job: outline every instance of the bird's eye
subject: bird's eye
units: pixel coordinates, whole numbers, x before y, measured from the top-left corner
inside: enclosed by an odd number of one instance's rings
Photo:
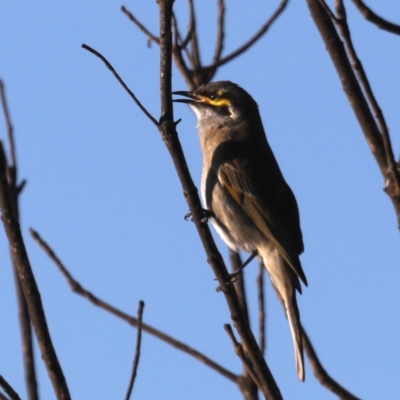
[[[216,94],[212,94],[208,97],[212,100],[214,100],[218,97],[217,96]]]

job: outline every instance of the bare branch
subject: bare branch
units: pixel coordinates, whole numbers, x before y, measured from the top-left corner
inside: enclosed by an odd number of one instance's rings
[[[191,43],[191,62],[193,69],[195,73],[202,68],[201,64],[200,51],[198,43],[198,38],[196,24],[196,19],[193,0],[188,0],[189,8],[189,28]]]
[[[374,12],[361,0],[352,0],[352,1],[366,20],[374,24],[379,28],[395,34],[400,35],[400,25],[391,22],[381,17]]]
[[[342,42],[328,13],[321,3],[324,0],[307,0],[311,15],[325,43],[328,52],[336,69],[342,84],[344,90],[351,105],[369,146],[371,151],[374,156],[384,178],[387,192],[391,199],[396,212],[399,227],[400,225],[400,196],[396,188],[398,187],[397,178],[398,173],[393,171],[388,164],[388,158],[385,149],[389,144],[384,144],[382,133],[379,128],[364,94],[350,63],[348,56]]]
[[[121,6],[121,11],[127,16],[129,20],[135,24],[148,38],[149,40],[154,42],[158,44],[160,43],[160,38],[150,32],[143,24],[141,24],[139,20],[137,20],[135,16],[129,11],[127,9],[125,6]]]
[[[216,46],[213,59],[213,63],[215,63],[219,61],[223,50],[224,45],[225,33],[225,7],[224,0],[218,0],[218,12],[217,31],[217,35]]]
[[[246,349],[247,354],[261,383],[260,389],[264,395],[270,399],[282,399],[280,391],[257,344],[253,334],[242,315],[240,303],[237,297],[235,289],[229,283],[229,275],[221,255],[216,246],[208,226],[202,219],[203,212],[197,190],[190,174],[175,127],[173,116],[171,89],[171,74],[172,54],[171,25],[173,0],[159,0],[160,16],[161,82],[161,99],[162,115],[159,129],[163,140],[169,151],[182,186],[183,191],[197,230],[207,255],[208,261],[221,286],[230,310],[232,320],[235,321],[235,326]]]
[[[251,362],[247,357],[243,349],[243,346],[236,339],[232,330],[232,328],[230,324],[226,324],[225,323],[224,328],[231,340],[234,347],[235,352],[238,356],[242,362],[251,378],[256,384],[259,387],[263,386],[262,385],[258,377],[253,368],[253,366]]]
[[[307,355],[315,376],[319,382],[329,390],[334,393],[342,400],[361,400],[355,396],[348,391],[332,378],[328,374],[322,365],[318,357],[306,332],[302,326],[303,345]]]
[[[267,32],[270,27],[282,13],[288,4],[289,0],[282,0],[275,12],[272,15],[266,22],[259,30],[255,35],[244,44],[236,50],[227,56],[207,67],[209,69],[214,69],[223,65],[229,62],[235,58],[242,54],[252,46]]]
[[[0,387],[2,387],[5,392],[10,398],[12,400],[21,400],[20,396],[16,393],[12,387],[5,379],[1,374],[0,376]]]
[[[21,232],[19,223],[17,218],[16,218],[9,187],[7,179],[7,164],[3,146],[0,141],[0,207],[2,214],[2,220],[10,246],[13,262],[16,267],[30,315],[44,362],[58,399],[69,400],[70,397],[68,388],[52,342],[41,300],[40,295],[30,264]]]
[[[368,102],[375,117],[382,137],[383,145],[386,157],[386,162],[390,172],[391,180],[386,182],[386,187],[392,197],[400,196],[400,179],[393,153],[391,141],[389,133],[385,119],[373,92],[367,76],[365,72],[362,64],[358,57],[353,44],[349,28],[347,22],[346,10],[342,0],[336,0],[336,7],[337,17],[335,21],[346,47],[352,66],[363,89]]]
[[[239,301],[241,305],[244,318],[245,318],[248,325],[250,326],[250,321],[248,313],[248,307],[247,303],[245,287],[243,271],[241,271],[242,267],[242,261],[239,253],[234,251],[230,249],[229,254],[233,274],[238,271],[240,271],[237,276],[237,278],[235,281],[235,286]]]
[[[40,236],[38,232],[31,228],[30,229],[31,235],[43,250],[56,265],[67,281],[72,291],[80,295],[88,300],[93,304],[105,310],[128,323],[134,327],[138,327],[138,319],[125,313],[99,298],[86,289],[74,278],[51,248]],[[200,352],[162,332],[142,322],[142,327],[144,331],[193,357],[232,381],[237,382],[239,377],[215,362]]]
[[[17,164],[16,156],[15,143],[13,131],[13,127],[10,116],[6,96],[5,91],[5,87],[4,82],[0,79],[0,95],[2,106],[7,128],[8,141],[10,148],[11,162],[10,167],[14,169]]]
[[[264,287],[265,267],[261,261],[259,264],[259,270],[257,278],[258,305],[258,314],[259,336],[259,344],[261,352],[265,355],[266,343],[266,332],[265,328],[266,320],[266,312],[264,291]]]
[[[39,398],[38,387],[36,375],[35,360],[34,354],[33,339],[31,321],[20,280],[17,271],[16,267],[13,262],[18,304],[19,312],[19,318],[22,342],[22,349],[25,374],[25,379],[29,400],[38,400]]]
[[[22,343],[22,349],[26,383],[28,395],[30,400],[37,400],[39,399],[34,358],[33,342],[31,321],[27,307],[16,265],[12,256],[12,261],[15,280],[17,300],[19,313],[19,319]],[[13,128],[7,102],[4,83],[0,79],[0,95],[8,133],[8,140],[11,158],[11,163],[8,167],[8,186],[13,208],[14,217],[19,221],[19,196],[26,181],[22,181],[19,185],[17,182],[17,173],[18,169],[17,164],[16,149]]]
[[[108,69],[111,71],[118,81],[123,87],[130,96],[141,110],[150,120],[154,125],[158,127],[159,125],[158,121],[153,117],[141,103],[119,75],[114,68],[110,63],[103,55],[92,48],[86,44],[82,44],[82,48],[86,50],[95,55],[103,61]]]
[[[140,300],[138,309],[137,330],[137,337],[135,353],[133,364],[132,372],[128,387],[127,393],[125,399],[125,400],[129,400],[130,397],[132,392],[133,387],[137,373],[138,363],[139,365],[140,352],[141,344],[142,328],[143,330],[142,325],[143,311],[145,303],[141,301]]]

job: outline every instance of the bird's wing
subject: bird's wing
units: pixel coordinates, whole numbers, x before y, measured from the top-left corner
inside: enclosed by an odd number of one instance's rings
[[[218,180],[226,189],[232,197],[242,208],[258,228],[278,251],[299,277],[306,283],[306,278],[297,257],[303,250],[303,245],[296,200],[291,190],[281,176],[278,184],[275,183],[271,190],[267,187],[262,191],[254,186],[252,177],[257,172],[251,162],[244,158],[239,157],[222,163],[218,169]]]

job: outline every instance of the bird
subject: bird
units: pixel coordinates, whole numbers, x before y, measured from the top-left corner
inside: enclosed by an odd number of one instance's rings
[[[203,204],[216,230],[228,247],[234,251],[243,251],[257,254],[268,272],[274,288],[284,307],[292,336],[298,377],[303,382],[305,378],[304,362],[300,316],[296,298],[296,292],[302,293],[300,279],[307,287],[307,280],[302,268],[299,257],[304,249],[298,206],[294,194],[285,180],[267,139],[257,104],[250,94],[238,85],[229,81],[219,81],[203,85],[193,91],[178,91],[171,93],[184,98],[174,98],[174,102],[189,104],[197,117],[197,125],[203,157],[201,188]]]

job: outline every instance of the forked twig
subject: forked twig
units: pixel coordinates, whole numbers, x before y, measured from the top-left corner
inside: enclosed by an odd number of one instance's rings
[[[275,11],[254,36],[236,50],[230,54],[222,58],[218,61],[207,67],[207,69],[214,69],[223,65],[229,62],[235,58],[242,54],[246,51],[252,46],[263,36],[282,13],[285,9],[289,1],[290,0],[282,0]]]

